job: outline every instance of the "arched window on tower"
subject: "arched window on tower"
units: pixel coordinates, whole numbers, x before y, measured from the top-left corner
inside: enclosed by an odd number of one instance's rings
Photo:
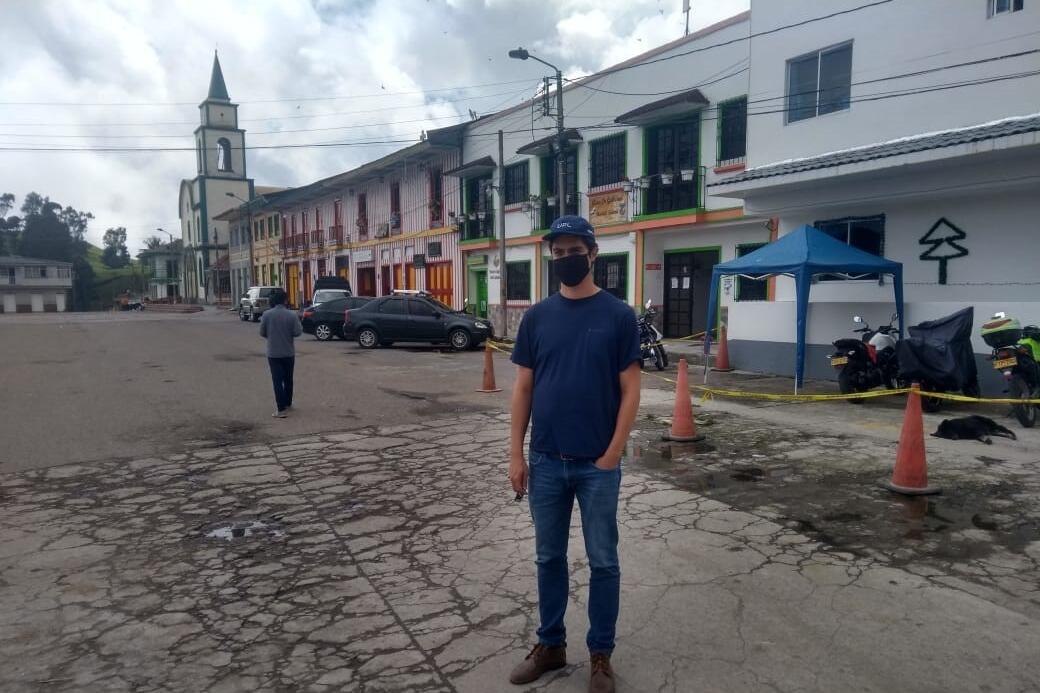
[[[231,158],[231,146],[229,140],[226,138],[220,138],[217,142],[218,153],[217,166],[219,171],[232,171]]]

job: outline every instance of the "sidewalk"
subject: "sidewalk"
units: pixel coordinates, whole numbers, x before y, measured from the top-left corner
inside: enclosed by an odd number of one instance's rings
[[[536,623],[532,530],[526,503],[515,503],[506,479],[507,416],[471,415],[419,425],[390,426],[258,445],[195,449],[167,457],[64,467],[0,477],[0,578],[0,652],[6,665],[0,673],[3,691],[97,691],[149,689],[188,691],[504,691],[506,672],[530,647]],[[804,453],[846,457],[845,466],[873,472],[887,457],[869,440],[819,439],[739,415],[708,414],[710,449],[654,444],[661,427],[642,419],[625,475],[620,513],[623,584],[616,667],[619,691],[1022,691],[1040,688],[1040,618],[1036,588],[1040,541],[984,555],[990,572],[977,581],[943,568],[942,556],[898,562],[876,553],[844,549],[786,516],[779,495],[774,506],[747,511],[713,495],[736,466],[786,464],[793,475],[812,473]],[[571,665],[527,690],[585,691],[588,669],[583,644],[587,569],[576,512],[571,547],[575,599],[568,613]],[[1024,474],[1020,466],[992,466],[988,475]]]

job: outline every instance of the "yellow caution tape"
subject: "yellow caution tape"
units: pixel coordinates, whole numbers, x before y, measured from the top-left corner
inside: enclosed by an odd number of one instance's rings
[[[870,391],[851,394],[791,394],[767,393],[709,387],[700,385],[692,385],[688,387],[693,392],[699,392],[702,400],[707,401],[717,396],[739,399],[753,399],[771,401],[803,402],[861,400],[909,394],[912,388],[900,388]],[[952,401],[982,404],[1029,404],[1040,405],[1040,399],[988,398],[976,398],[958,394],[920,391],[921,396]],[[512,354],[510,345],[488,339],[486,343],[492,349],[507,354]],[[676,386],[677,381],[671,378],[647,371],[642,372]]]

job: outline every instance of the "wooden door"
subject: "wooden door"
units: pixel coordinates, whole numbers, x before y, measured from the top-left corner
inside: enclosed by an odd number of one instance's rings
[[[356,287],[357,296],[367,296],[372,297],[376,295],[376,283],[375,268],[360,268],[358,271],[358,287]]]
[[[310,303],[313,294],[312,275],[309,261],[304,261],[303,266],[303,298],[305,303]]]
[[[451,262],[437,262],[426,266],[426,289],[435,298],[449,306],[453,306],[453,275]]]
[[[286,286],[287,290],[289,304],[294,307],[301,306],[299,288],[299,264],[294,263],[286,266],[287,276]]]

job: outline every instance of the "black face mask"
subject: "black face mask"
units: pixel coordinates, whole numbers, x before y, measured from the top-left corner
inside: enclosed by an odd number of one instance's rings
[[[565,286],[574,287],[580,284],[590,272],[591,266],[588,255],[583,254],[579,255],[570,255],[553,260],[553,268],[556,275]]]

